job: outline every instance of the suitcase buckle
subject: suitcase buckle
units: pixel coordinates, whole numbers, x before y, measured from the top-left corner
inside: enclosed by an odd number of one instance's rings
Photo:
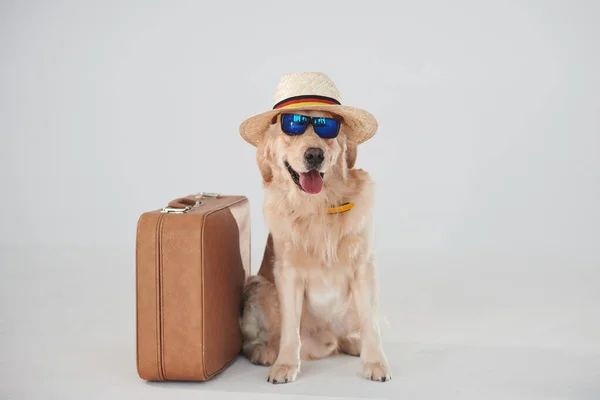
[[[183,208],[167,207],[165,207],[161,209],[161,213],[166,213],[166,214],[170,213],[175,214],[181,214],[189,212],[192,208],[193,207],[187,206]]]

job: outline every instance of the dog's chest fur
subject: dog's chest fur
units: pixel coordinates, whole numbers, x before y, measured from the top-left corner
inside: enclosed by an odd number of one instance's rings
[[[271,228],[274,236],[280,238],[292,252],[297,267],[333,269],[349,267],[353,259],[352,255],[364,242],[361,238],[367,234],[367,225],[369,218],[361,214],[360,207],[338,214],[327,214],[326,208],[308,217],[300,215],[296,217],[292,211],[290,218],[282,218],[274,221]]]
[[[351,306],[350,283],[358,265],[370,256],[371,246],[370,240],[371,228],[371,189],[367,174],[361,171],[353,172],[352,190],[333,200],[325,201],[303,195],[286,197],[276,192],[268,193],[265,202],[267,223],[275,241],[275,268],[295,268],[305,279],[305,305],[312,314],[333,323],[338,318],[342,318]],[[326,209],[351,200],[356,205],[348,211],[329,215]]]
[[[279,192],[272,192],[267,194],[265,204],[267,223],[274,237],[282,242],[292,246],[297,252],[303,253],[312,267],[320,266],[329,268],[333,268],[341,264],[347,265],[350,260],[348,252],[352,252],[361,241],[356,237],[364,239],[362,245],[367,245],[371,227],[372,185],[367,173],[361,170],[352,170],[351,179],[343,195],[332,196],[327,200],[312,197],[301,194],[286,196]],[[340,205],[345,202],[352,202],[356,205],[348,211],[335,214],[328,214],[327,208]],[[336,192],[343,192],[338,187]]]
[[[308,274],[306,278],[305,295],[305,307],[311,314],[329,322],[335,324],[341,321],[352,306],[350,293],[350,277],[347,273],[348,269],[333,268],[335,269],[321,269],[316,273]]]

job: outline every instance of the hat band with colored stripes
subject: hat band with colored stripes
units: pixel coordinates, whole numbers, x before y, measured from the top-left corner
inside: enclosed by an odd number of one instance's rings
[[[272,109],[282,109],[303,107],[310,106],[340,105],[342,104],[336,99],[324,96],[312,95],[304,95],[300,96],[296,96],[287,98],[277,103]]]

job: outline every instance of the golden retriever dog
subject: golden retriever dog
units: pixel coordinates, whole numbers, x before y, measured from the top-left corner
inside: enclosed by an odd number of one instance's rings
[[[244,339],[243,353],[254,364],[270,366],[268,381],[274,383],[292,382],[297,378],[302,360],[316,360],[342,353],[361,357],[364,375],[367,379],[384,382],[391,379],[391,371],[383,351],[378,314],[378,297],[373,249],[372,220],[373,184],[367,172],[354,168],[358,147],[349,134],[351,128],[339,116],[323,111],[295,111],[305,116],[338,118],[342,121],[337,138],[324,139],[316,135],[311,125],[302,135],[292,136],[282,133],[278,115],[272,119],[270,126],[257,144],[257,160],[265,189],[264,215],[270,233],[259,275],[249,277],[245,286],[243,314],[240,323]],[[330,213],[329,208],[349,203],[355,204],[351,209],[343,212]]]

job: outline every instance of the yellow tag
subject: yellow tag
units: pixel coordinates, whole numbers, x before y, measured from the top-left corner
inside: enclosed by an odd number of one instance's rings
[[[353,208],[355,204],[351,202],[350,202],[334,207],[332,207],[327,210],[328,214],[335,214],[344,212],[348,211]]]

